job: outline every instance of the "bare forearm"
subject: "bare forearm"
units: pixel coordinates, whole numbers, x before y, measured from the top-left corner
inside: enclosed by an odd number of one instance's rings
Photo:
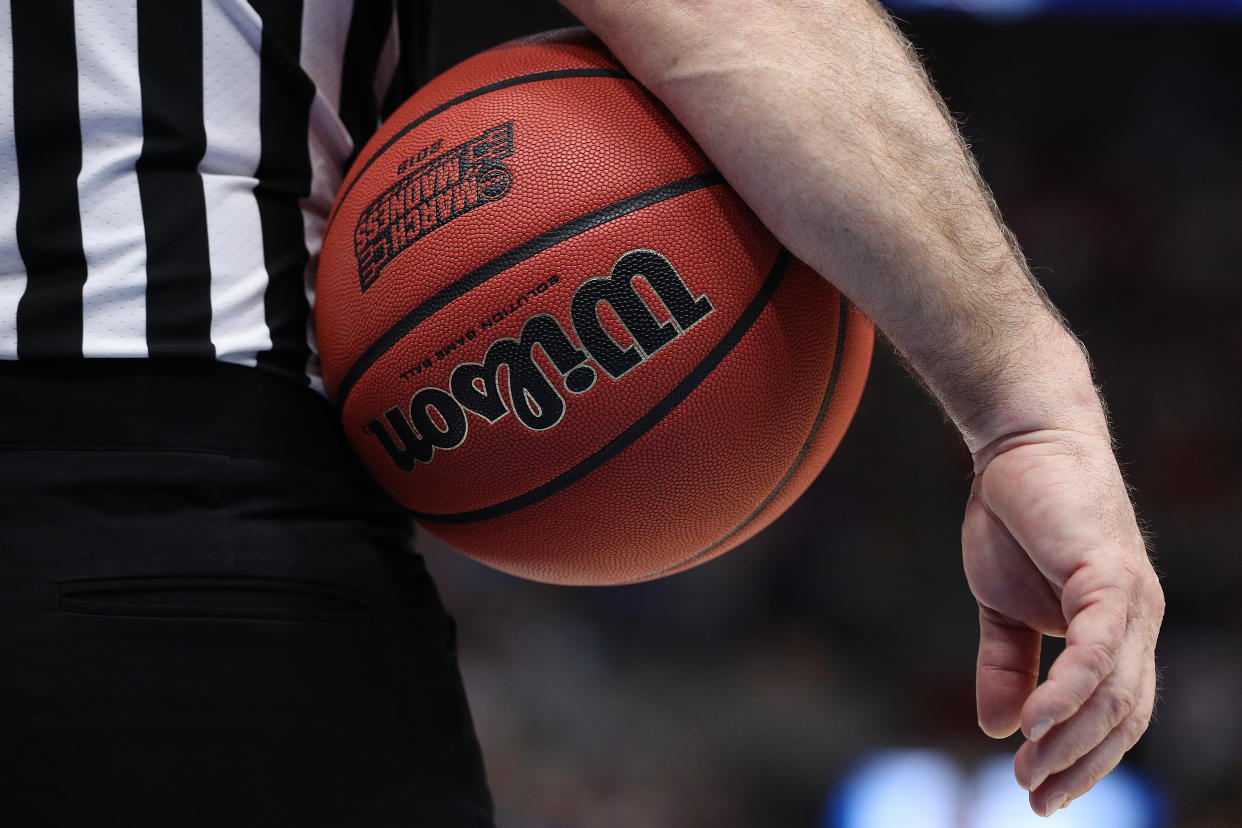
[[[826,0],[800,3],[747,0],[565,0],[566,5],[605,40],[631,72],[670,107],[732,184],[788,248],[837,285],[874,319],[941,401],[974,450],[1007,433],[1050,427],[1105,429],[1084,356],[1044,300],[1004,228],[966,150],[904,42],[871,0]]]

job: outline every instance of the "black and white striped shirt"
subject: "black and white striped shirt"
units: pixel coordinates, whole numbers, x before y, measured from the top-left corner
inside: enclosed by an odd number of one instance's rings
[[[375,128],[380,115],[408,95],[419,78],[413,60],[426,33],[426,6],[393,0],[0,0],[0,359],[107,357],[197,357],[269,368],[321,388],[312,327],[313,277],[323,224],[348,161]]]

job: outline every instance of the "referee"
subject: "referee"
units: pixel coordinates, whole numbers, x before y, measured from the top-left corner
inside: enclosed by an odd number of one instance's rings
[[[456,666],[452,625],[410,544],[410,523],[358,473],[321,391],[309,314],[319,234],[344,168],[383,112],[411,90],[427,20],[415,3],[320,0],[0,0],[0,489],[0,822],[11,826],[490,826],[492,809]],[[962,529],[964,571],[979,607],[978,713],[982,729],[996,737],[1023,732],[1014,773],[1040,815],[1067,805],[1116,765],[1151,720],[1163,597],[1135,520],[1085,354],[1030,274],[957,133],[906,43],[874,0],[563,0],[669,108],[778,239],[863,309],[914,368],[962,433],[976,465]],[[1065,636],[1068,645],[1040,681],[1042,636]]]
[[[452,624],[411,545],[412,523],[367,481],[346,447],[318,376],[309,300],[323,223],[346,166],[382,114],[411,92],[426,35],[426,14],[415,2],[290,2],[286,0],[3,0],[0,11],[0,468],[0,824],[11,826],[491,826],[491,804],[456,662]]]

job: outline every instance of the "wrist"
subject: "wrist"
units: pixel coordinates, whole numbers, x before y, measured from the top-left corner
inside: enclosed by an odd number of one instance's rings
[[[1069,381],[1059,378],[1055,386],[1024,394],[1020,399],[1005,404],[981,417],[972,425],[962,429],[963,436],[971,453],[975,472],[979,473],[998,455],[1022,445],[1041,443],[1085,444],[1090,443],[1106,446],[1111,455],[1112,447],[1105,411],[1095,388],[1088,379]]]
[[[1102,401],[1092,379],[1089,362],[1078,340],[1057,321],[1049,317],[1047,329],[1033,332],[1027,344],[1008,351],[985,392],[972,394],[962,401],[941,400],[960,431],[978,470],[997,454],[1016,443],[1073,435],[1110,442],[1109,431]]]

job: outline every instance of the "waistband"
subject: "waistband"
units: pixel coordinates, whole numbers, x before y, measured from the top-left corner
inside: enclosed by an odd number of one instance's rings
[[[0,450],[136,449],[207,452],[301,465],[351,477],[364,474],[345,439],[333,406],[316,391],[264,370],[211,360],[82,359],[78,360],[0,360]]]

